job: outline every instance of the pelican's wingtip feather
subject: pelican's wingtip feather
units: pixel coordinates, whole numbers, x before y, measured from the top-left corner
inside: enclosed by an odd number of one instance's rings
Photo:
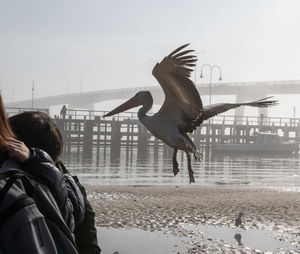
[[[168,56],[169,57],[173,56],[175,54],[184,48],[190,45],[190,43],[186,43],[188,44],[185,44],[179,47],[170,53]]]

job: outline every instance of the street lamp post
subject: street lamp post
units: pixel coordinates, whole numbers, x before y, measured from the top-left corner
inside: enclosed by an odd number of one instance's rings
[[[80,70],[81,74],[80,85],[80,93],[82,93],[83,89],[83,72],[91,70],[88,68],[84,69],[82,69]]]
[[[203,78],[203,68],[205,67],[209,67],[210,72],[210,76],[209,91],[209,105],[211,105],[211,97],[212,81],[212,77],[213,69],[218,69],[220,73],[219,79],[221,82],[222,78],[222,71],[220,66],[218,65],[214,65],[212,66],[208,64],[203,64],[201,67],[201,73],[200,78]]]
[[[195,65],[194,72],[194,83],[196,86],[197,76],[197,65]],[[199,51],[201,52],[195,52],[195,56],[196,56],[198,62],[198,57],[200,54],[203,55],[206,53],[203,51]]]

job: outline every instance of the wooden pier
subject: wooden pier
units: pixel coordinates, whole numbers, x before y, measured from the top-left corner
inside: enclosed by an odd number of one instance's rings
[[[157,150],[162,146],[164,151],[168,151],[168,147],[149,133],[136,117],[136,113],[125,113],[113,118],[108,118],[104,119],[101,117],[106,112],[98,111],[68,110],[66,115],[60,117],[56,116],[55,119],[57,125],[61,131],[64,141],[64,152],[76,151],[90,157],[92,150],[109,147],[117,155],[120,151],[121,147],[126,147],[126,149],[138,148],[138,152],[145,152],[150,148]],[[253,143],[253,134],[258,131],[277,133],[284,138],[285,141],[300,141],[300,119],[288,118],[267,118],[255,117],[217,116],[205,122],[201,126],[196,129],[194,133],[190,135],[196,146],[201,149],[208,148],[215,143]]]

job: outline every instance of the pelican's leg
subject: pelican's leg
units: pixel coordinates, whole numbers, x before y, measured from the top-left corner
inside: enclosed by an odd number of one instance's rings
[[[191,166],[191,156],[189,152],[186,152],[188,161],[188,167],[189,175],[190,183],[194,183],[195,182],[194,177],[194,175],[193,177],[194,173]]]
[[[177,175],[179,171],[178,167],[178,163],[176,159],[177,154],[177,150],[178,149],[174,148],[173,155],[173,172],[175,177]]]

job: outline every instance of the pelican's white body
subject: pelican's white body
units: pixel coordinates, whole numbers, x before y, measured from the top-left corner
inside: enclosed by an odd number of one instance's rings
[[[193,147],[183,134],[179,131],[178,126],[167,118],[162,117],[161,118],[159,114],[156,114],[152,116],[146,116],[142,118],[140,118],[140,120],[147,129],[157,138],[161,140],[168,145],[173,148],[176,148],[180,150],[191,152],[195,152]]]

